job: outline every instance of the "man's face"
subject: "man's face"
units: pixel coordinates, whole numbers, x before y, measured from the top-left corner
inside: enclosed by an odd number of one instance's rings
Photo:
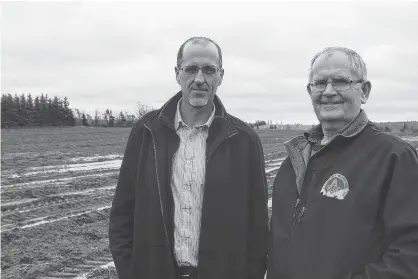
[[[358,114],[362,104],[366,103],[371,88],[370,81],[360,82],[361,78],[352,67],[346,54],[340,51],[334,51],[321,54],[313,64],[311,75],[311,81],[315,84],[325,84],[326,88],[321,92],[317,92],[308,85],[308,91],[310,95],[314,109],[318,119],[322,123],[323,121],[330,122],[342,122],[346,124],[353,120]],[[344,88],[344,84],[350,83],[352,81],[351,85],[344,89],[339,89],[338,87]],[[331,84],[331,80],[336,85],[337,89]],[[328,85],[324,83],[329,82]]]
[[[177,82],[181,86],[183,98],[188,101],[192,107],[200,108],[212,103],[218,87],[222,82],[223,74],[223,69],[219,69],[219,60],[217,48],[213,43],[189,43],[184,47],[183,54],[183,60],[179,68],[175,68]]]

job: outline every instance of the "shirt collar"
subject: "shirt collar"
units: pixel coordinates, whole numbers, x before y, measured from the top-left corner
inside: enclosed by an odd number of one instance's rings
[[[347,138],[352,137],[360,133],[365,127],[369,121],[369,120],[365,112],[361,108],[360,112],[356,118],[346,126],[346,127],[339,135]],[[317,143],[321,141],[324,135],[323,134],[322,128],[320,124],[319,124],[308,131],[304,133],[305,138],[310,142],[313,143]]]
[[[177,109],[175,114],[174,125],[176,131],[182,126],[190,127],[183,121],[180,110],[180,105],[182,101],[183,97],[182,99],[181,97],[177,104]],[[196,128],[205,127],[209,128],[213,121],[214,120],[216,107],[214,103],[213,102],[213,107],[212,112],[209,118],[205,124],[197,126],[195,126]]]

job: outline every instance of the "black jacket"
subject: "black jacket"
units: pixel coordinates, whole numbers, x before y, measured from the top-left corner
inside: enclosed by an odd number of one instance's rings
[[[209,129],[206,155],[207,161],[199,247],[199,279],[239,279],[244,278],[263,279],[266,269],[268,223],[266,179],[264,169],[264,157],[258,135],[242,121],[226,113],[219,99],[215,96],[216,115]],[[177,103],[181,97],[180,91],[159,110],[148,113],[134,126],[129,137],[110,214],[109,241],[116,268],[120,279],[174,279],[176,264],[173,251],[174,227],[173,208],[174,204],[170,184],[173,156],[179,145],[179,138],[174,129],[174,118]]]
[[[283,163],[274,181],[270,243],[267,278],[273,279],[418,279],[418,160],[415,149],[397,137],[381,132],[370,122],[362,110],[359,116],[348,129],[329,143],[310,158],[310,146],[315,133],[321,133],[319,126],[304,136],[299,137],[286,144],[290,155]]]

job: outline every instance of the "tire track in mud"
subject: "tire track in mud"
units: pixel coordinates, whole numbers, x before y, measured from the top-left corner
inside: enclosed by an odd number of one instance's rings
[[[91,274],[102,269],[115,268],[112,256],[109,252],[104,252],[94,257],[89,256],[85,259],[81,259],[81,263],[61,268],[61,271],[46,272],[45,276],[40,276],[36,278],[40,279],[59,279],[66,278],[81,279],[85,279],[89,278]]]
[[[116,185],[88,189],[80,191],[64,192],[55,194],[47,195],[41,198],[35,198],[23,200],[16,203],[12,202],[2,204],[1,208],[2,214],[2,233],[10,230],[22,228],[22,229],[30,227],[34,224],[40,224],[47,223],[51,220],[56,221],[71,217],[76,212],[83,212],[83,204],[88,204],[92,206],[96,206],[100,205],[107,206],[110,202]],[[272,177],[268,174],[279,168],[284,158],[279,158],[266,161],[266,173],[269,179]],[[94,177],[96,174],[90,175],[86,175],[56,179],[47,180],[47,184],[53,183],[64,182],[74,178]],[[39,185],[34,185],[31,183],[22,183],[19,185],[6,185],[6,187],[18,190],[22,187],[41,186]],[[99,194],[101,192],[108,192],[107,195]],[[42,184],[40,180],[36,182]],[[49,213],[56,212],[53,214]]]
[[[14,191],[19,191],[23,190],[43,187],[58,186],[62,187],[65,186],[71,186],[69,182],[80,179],[86,178],[103,177],[104,175],[109,176],[114,175],[119,173],[116,171],[109,171],[105,170],[105,171],[97,173],[64,177],[55,178],[53,179],[39,180],[27,182],[18,183],[2,185],[1,188],[1,192],[4,193]]]
[[[47,273],[46,276],[40,277],[38,279],[61,279],[66,278],[81,279],[85,279],[93,277],[95,273],[99,274],[105,272],[115,272],[115,268],[112,256],[109,251],[108,253],[104,253],[104,257],[102,256],[97,258],[84,260],[82,264],[75,265],[62,268],[60,272]],[[277,169],[281,164],[284,158],[279,158],[277,159],[273,159],[265,162],[266,164],[266,172],[271,172]],[[271,207],[271,198],[268,202],[269,207]],[[270,171],[267,169],[270,168]]]
[[[10,202],[2,203],[1,207],[1,211],[4,212],[20,209],[30,208],[33,209],[37,207],[42,207],[42,205],[46,205],[50,203],[56,203],[65,198],[63,197],[69,197],[65,200],[77,198],[77,196],[81,196],[92,195],[96,192],[104,191],[109,190],[114,190],[116,186],[115,184],[112,185],[99,187],[89,188],[82,190],[61,192],[45,195],[41,197],[33,198],[29,198],[18,201],[14,201]]]
[[[29,189],[55,187],[60,190],[67,189],[71,191],[51,194],[21,201],[2,204],[2,229],[1,233],[6,232],[12,233],[16,230],[23,230],[40,227],[44,225],[67,220],[76,220],[97,212],[103,212],[109,209],[116,185],[111,185],[103,187],[91,188],[87,187],[80,191],[75,191],[66,186],[75,186],[70,184],[75,180],[82,180],[85,178],[90,178],[108,176],[119,172],[113,169],[105,170],[105,172],[97,173],[100,169],[99,166],[109,166],[109,164],[101,163],[92,166],[97,166],[94,173],[84,174],[89,171],[88,164],[84,164],[82,168],[74,173],[68,172],[62,169],[63,165],[56,167],[48,165],[45,172],[39,167],[28,169],[29,173],[32,172],[36,178],[47,179],[43,180],[25,182],[6,185],[2,186],[2,192],[21,192]],[[91,278],[95,273],[111,272],[115,273],[113,261],[110,251],[103,251],[98,255],[82,255],[80,261],[76,264],[69,264],[65,266],[56,266],[60,270],[49,271],[35,278],[52,279],[73,278],[78,279]],[[267,177],[274,176],[275,172],[280,166],[284,158],[279,158],[275,152],[269,152],[265,158],[266,171]],[[75,164],[66,169],[77,169]],[[75,176],[62,176],[70,173]],[[60,177],[50,179],[55,175],[59,175]],[[112,168],[115,167],[115,163],[113,163]],[[269,206],[271,202],[269,199]]]
[[[21,203],[15,207],[7,208],[2,208],[2,233],[5,232],[16,229],[23,229],[35,226],[58,221],[68,218],[79,216],[85,213],[104,208],[110,204],[113,197],[114,190],[117,185],[111,185],[97,188],[50,195],[42,199],[38,199],[35,201],[30,201],[26,204]]]
[[[48,258],[45,257],[45,252],[37,253],[38,261],[34,262],[35,266],[41,265],[46,267],[37,269],[33,267],[33,271],[31,278],[42,278],[46,279],[59,278],[90,278],[92,272],[106,272],[115,274],[112,256],[108,247],[108,241],[107,230],[110,205],[93,209],[89,211],[81,212],[63,220],[60,224],[54,224],[50,221],[45,223],[45,226],[33,226],[31,230],[27,231],[19,230],[5,233],[4,239],[6,247],[10,245],[14,246],[14,239],[22,239],[29,236],[34,240],[29,242],[30,247],[25,247],[21,241],[15,243],[20,243],[19,249],[12,252],[11,258],[6,259],[7,265],[4,274],[13,275],[17,275],[12,278],[27,278],[22,276],[25,264],[21,262],[16,263],[13,259],[18,255],[18,259],[22,258],[20,250],[25,255],[31,255],[32,247],[37,247],[36,240],[45,243],[48,236],[53,237],[54,241],[48,246],[53,249],[46,249]],[[50,254],[54,255],[50,261]]]

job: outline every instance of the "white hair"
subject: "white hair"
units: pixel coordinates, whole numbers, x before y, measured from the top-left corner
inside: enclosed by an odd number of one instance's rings
[[[309,80],[311,80],[312,76],[312,67],[317,58],[322,54],[326,52],[340,51],[346,54],[349,60],[352,67],[358,74],[361,78],[362,80],[366,81],[367,79],[367,69],[366,64],[358,53],[353,50],[343,47],[326,47],[321,51],[316,54],[312,59],[310,64],[309,75]]]

